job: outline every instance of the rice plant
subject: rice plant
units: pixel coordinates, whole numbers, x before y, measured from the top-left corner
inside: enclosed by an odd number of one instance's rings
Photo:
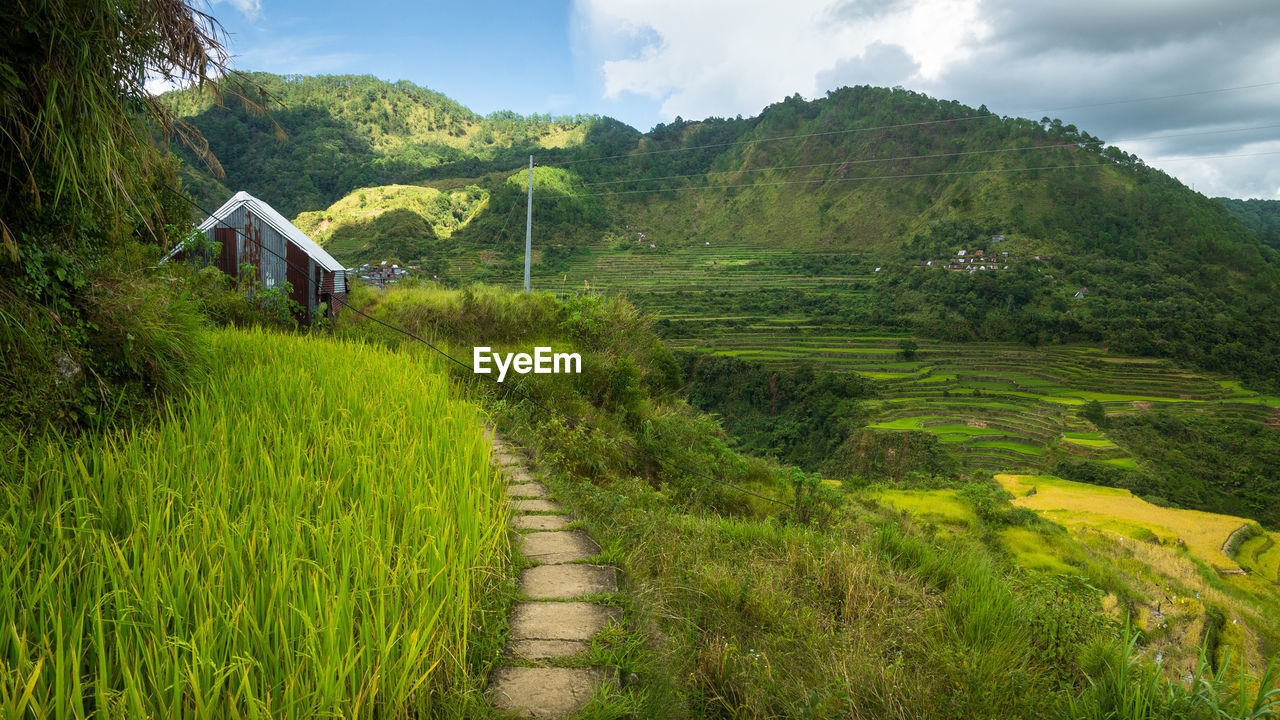
[[[401,717],[429,710],[434,695],[461,678],[480,580],[507,559],[506,512],[500,482],[490,467],[481,418],[433,364],[370,346],[255,331],[223,331],[210,335],[217,367],[155,425],[112,436],[26,439],[25,459],[0,477],[0,718],[222,718]]]

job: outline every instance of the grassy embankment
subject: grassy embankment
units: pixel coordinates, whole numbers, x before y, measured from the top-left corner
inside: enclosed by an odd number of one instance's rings
[[[477,682],[468,647],[477,641],[477,613],[508,558],[505,505],[476,409],[453,390],[437,365],[420,363],[373,346],[255,331],[210,332],[216,364],[185,398],[170,404],[155,424],[105,436],[27,437],[23,463],[5,469],[0,502],[0,710],[9,718],[50,717],[394,717],[466,706]]]
[[[475,343],[524,350],[542,339],[583,354],[585,376],[526,376],[513,382],[545,403],[607,429],[612,438],[560,420],[511,396],[490,398],[507,428],[534,450],[547,471],[549,484],[624,570],[621,591],[614,599],[627,621],[597,641],[596,656],[607,656],[629,682],[609,688],[593,705],[595,717],[959,717],[1099,716],[1153,687],[1167,696],[1152,717],[1209,717],[1205,702],[1226,702],[1224,670],[1197,696],[1168,681],[1124,644],[1104,601],[1137,605],[1125,579],[1050,524],[1000,498],[998,487],[978,482],[950,494],[955,531],[909,517],[865,494],[821,496],[811,478],[732,452],[718,423],[686,406],[672,386],[662,348],[647,319],[617,299],[584,297],[562,302],[541,294],[527,297],[490,289],[458,291],[402,288],[354,299],[380,319],[406,327],[461,354]],[[1021,567],[1000,538],[1019,532],[1049,539],[1046,552],[1060,553],[1071,573]],[[800,507],[792,511],[665,467],[627,449],[624,442]],[[401,342],[377,326],[346,320],[340,331]],[[1097,687],[1117,689],[1104,698]]]
[[[1049,469],[1060,459],[1096,461],[1123,469],[1139,469],[1141,459],[1078,414],[1085,402],[1099,401],[1110,415],[1158,408],[1181,414],[1207,412],[1274,423],[1280,398],[1248,390],[1228,377],[1189,371],[1156,359],[1127,357],[1089,346],[1035,347],[1009,343],[940,341],[850,327],[848,318],[824,310],[871,291],[879,261],[853,254],[744,241],[704,243],[670,239],[650,229],[645,240],[630,237],[578,252],[555,269],[534,265],[533,286],[557,292],[594,291],[623,293],[646,311],[656,313],[659,330],[672,349],[714,353],[787,369],[809,360],[827,369],[855,373],[878,382],[882,401],[874,410],[871,426],[886,429],[919,429],[934,433],[967,468],[997,471]],[[476,274],[474,252],[456,257],[446,276],[461,280]],[[906,359],[898,344],[908,338],[918,343],[918,351]],[[794,298],[798,307],[788,310],[786,298]]]
[[[1108,591],[1103,604],[1115,618],[1126,616],[1145,634],[1151,654],[1160,653],[1172,666],[1185,668],[1194,663],[1200,647],[1207,645],[1217,663],[1226,659],[1225,647],[1257,668],[1280,649],[1280,589],[1273,571],[1272,533],[1261,532],[1256,523],[1238,517],[1152,505],[1126,490],[1072,482],[1045,475],[996,475],[996,480],[1013,496],[1012,505],[1036,512],[1044,522],[1000,527],[990,538],[1017,566],[1046,573],[1089,576],[1091,583]],[[950,534],[971,533],[984,525],[960,490],[873,490],[877,499],[904,510],[919,521],[931,523]],[[1246,540],[1233,550],[1227,541],[1243,529]]]

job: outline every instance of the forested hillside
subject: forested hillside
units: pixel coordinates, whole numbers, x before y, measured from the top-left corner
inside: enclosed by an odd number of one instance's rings
[[[392,84],[367,76],[307,76],[249,73],[245,77],[262,89],[238,82],[223,89],[220,95],[207,91],[185,90],[165,94],[165,101],[204,135],[227,174],[223,184],[234,191],[244,189],[265,200],[289,218],[305,210],[321,210],[356,188],[407,182],[422,178],[426,169],[445,164],[527,156],[529,150],[580,144],[593,117],[522,116],[504,111],[484,118],[445,96],[405,81]],[[264,101],[267,113],[254,112],[238,99],[241,95]],[[181,150],[190,167],[201,165],[189,150]],[[196,191],[214,193],[218,188],[201,182]],[[202,196],[207,205],[219,204],[218,198]]]
[[[478,117],[444,97],[413,86],[351,77],[300,78],[254,75],[288,107],[264,118],[178,93],[173,100],[208,135],[232,186],[247,185],[288,214],[324,208],[351,189],[392,182],[416,182],[448,189],[472,183],[490,195],[487,207],[431,252],[450,259],[449,281],[517,281],[522,262],[522,232],[513,218],[524,203],[526,154],[536,148],[534,227],[536,266],[542,287],[627,289],[640,305],[702,324],[701,316],[780,306],[838,327],[912,332],[947,340],[987,340],[1036,344],[1089,341],[1123,352],[1167,357],[1273,388],[1279,373],[1280,317],[1252,310],[1280,300],[1280,254],[1223,206],[1084,131],[1054,119],[999,118],[988,111],[899,89],[843,88],[813,102],[792,96],[749,119],[676,120],[642,135],[609,119]],[[715,281],[725,267],[706,254],[728,246],[746,248],[735,261],[766,281],[744,285]],[[1000,260],[976,273],[957,263],[959,250]],[[600,277],[609,263],[632,265],[625,278]],[[676,296],[649,285],[679,278]],[[804,287],[807,278],[822,278],[820,293]],[[662,258],[682,253],[687,265],[673,265]],[[285,142],[275,140],[273,121],[285,129]]]
[[[1256,232],[1262,242],[1280,250],[1280,200],[1272,200],[1254,199],[1244,200],[1228,198],[1216,198],[1225,205],[1230,213]]]
[[[358,189],[324,210],[300,213],[293,223],[327,249],[334,257],[349,264],[372,258],[429,264],[437,260],[441,252],[439,241],[448,238],[485,206],[489,193],[474,185],[443,192],[435,188],[409,185],[394,185]]]

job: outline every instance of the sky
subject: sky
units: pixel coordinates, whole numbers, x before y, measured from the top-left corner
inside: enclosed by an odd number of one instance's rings
[[[506,109],[528,113],[610,115],[643,131],[676,118],[751,116],[791,94],[813,99],[844,85],[897,86],[1011,116],[1056,117],[1135,154],[1209,196],[1280,199],[1280,0],[657,0],[523,0],[519,2],[339,2],[328,0],[201,0],[226,29],[234,68],[279,73],[372,75],[390,81],[405,80],[441,92],[481,114]]]

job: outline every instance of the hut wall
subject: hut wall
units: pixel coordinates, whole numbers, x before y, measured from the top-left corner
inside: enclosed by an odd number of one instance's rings
[[[265,288],[270,288],[287,278],[286,253],[286,238],[252,214],[252,210],[245,205],[240,205],[206,234],[210,240],[221,241],[231,235],[234,243],[234,255],[225,244],[218,265],[235,277],[239,264],[248,263],[255,265],[258,269],[257,279],[261,281]],[[229,264],[235,267],[230,269],[224,266]]]

